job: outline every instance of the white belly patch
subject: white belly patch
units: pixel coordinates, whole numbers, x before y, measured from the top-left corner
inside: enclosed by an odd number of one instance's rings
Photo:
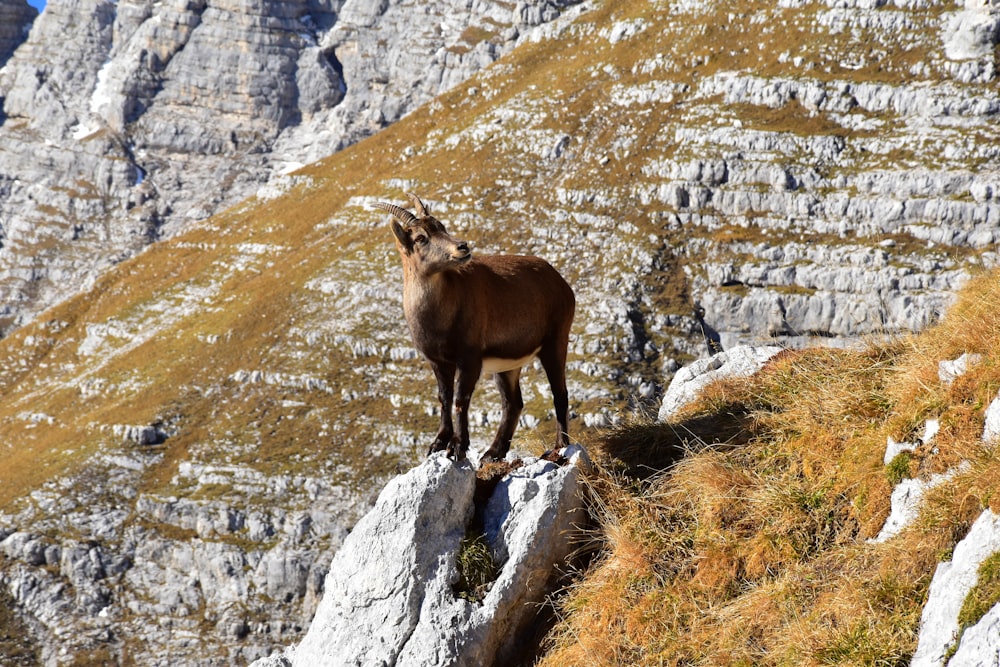
[[[530,362],[536,356],[540,349],[540,347],[530,354],[518,359],[508,359],[488,357],[483,359],[482,368],[483,372],[488,373],[499,373],[521,368]]]

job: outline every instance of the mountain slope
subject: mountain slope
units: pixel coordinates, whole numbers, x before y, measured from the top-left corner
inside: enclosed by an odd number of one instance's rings
[[[52,0],[26,31],[19,28],[35,14],[25,4],[4,0],[15,32],[0,39],[0,335],[30,320],[34,314],[88,284],[103,269],[248,196],[269,179],[331,153],[379,130],[515,47],[522,33],[559,15],[562,3],[538,0],[513,5],[501,2],[439,3],[430,8],[406,0],[373,4],[362,0],[268,0],[264,2],[155,2],[151,0]]]
[[[1000,410],[998,359],[1000,324],[994,305],[1000,296],[1000,273],[994,271],[971,281],[943,322],[924,333],[852,351],[820,349],[780,353],[756,377],[719,381],[668,423],[632,423],[607,437],[592,450],[604,469],[592,481],[604,545],[602,556],[564,599],[543,665],[901,665],[947,664],[959,641],[948,628],[948,609],[925,612],[931,579],[967,566],[956,547],[981,515],[996,523],[1000,458],[995,426],[983,428]],[[984,546],[978,583],[974,576],[967,591],[954,579],[949,592],[959,601],[950,615],[956,630],[974,627],[1000,600],[995,554]],[[995,625],[980,628],[994,643],[968,646],[960,664],[991,664],[996,654]],[[890,498],[894,516],[910,499],[913,517],[888,537]],[[643,474],[645,460],[673,457],[677,465],[657,475]],[[941,638],[917,661],[918,630]],[[913,443],[887,457],[887,443]],[[960,374],[946,372],[957,358],[964,362]]]
[[[996,49],[948,57],[949,33],[957,7],[940,3],[744,3],[737,14],[707,3],[630,1],[579,6],[527,37],[512,54],[367,140],[259,188],[256,195],[102,272],[89,290],[56,306],[0,342],[0,499],[4,582],[46,663],[99,650],[126,664],[233,664],[295,642],[315,608],[330,554],[388,476],[420,455],[436,424],[432,375],[410,346],[402,315],[399,265],[383,215],[371,210],[374,200],[401,201],[404,189],[419,193],[455,235],[472,240],[476,252],[524,252],[545,256],[565,275],[579,296],[569,368],[573,436],[589,442],[589,431],[653,404],[668,372],[705,351],[702,330],[717,329],[723,343],[776,336],[798,345],[805,334],[846,338],[922,327],[936,318],[971,273],[997,262],[997,96],[992,71]],[[514,446],[542,450],[554,431],[543,377],[530,371],[523,380],[527,407]],[[473,399],[474,440],[487,441],[499,413],[494,392],[486,381]]]

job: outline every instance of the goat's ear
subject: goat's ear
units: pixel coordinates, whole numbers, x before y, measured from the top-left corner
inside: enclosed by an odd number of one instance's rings
[[[408,253],[412,250],[413,243],[405,229],[396,221],[392,219],[391,223],[391,227],[394,235],[401,247]]]

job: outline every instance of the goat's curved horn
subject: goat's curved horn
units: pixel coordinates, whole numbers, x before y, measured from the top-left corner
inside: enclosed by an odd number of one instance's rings
[[[418,217],[423,218],[429,216],[429,212],[423,203],[415,194],[407,192],[406,195],[412,202],[417,212]]]
[[[406,225],[409,225],[418,220],[411,212],[396,205],[384,202],[376,202],[374,205],[378,208],[391,214]]]

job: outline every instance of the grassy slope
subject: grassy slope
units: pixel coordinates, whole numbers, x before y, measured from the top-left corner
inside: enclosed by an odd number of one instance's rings
[[[157,480],[171,479],[172,467],[193,446],[209,447],[233,439],[252,460],[287,470],[289,451],[312,460],[334,454],[319,433],[334,413],[339,425],[359,423],[360,414],[414,423],[420,433],[433,429],[426,402],[388,411],[378,392],[398,385],[406,394],[427,393],[430,380],[421,363],[358,357],[333,342],[340,335],[405,345],[406,335],[393,300],[383,300],[385,310],[344,326],[338,294],[316,295],[307,284],[326,275],[347,283],[361,273],[370,284],[395,284],[399,273],[379,216],[361,206],[358,197],[398,198],[404,186],[445,207],[442,216],[480,248],[541,254],[565,272],[580,294],[574,360],[595,363],[586,373],[571,371],[579,386],[594,389],[573,405],[578,412],[616,411],[628,402],[638,381],[659,382],[661,357],[689,358],[690,347],[674,348],[678,337],[691,335],[662,319],[691,313],[685,270],[700,271],[690,240],[700,237],[721,245],[760,237],[751,223],[669,231],[663,228],[664,204],[636,195],[657,185],[644,179],[642,167],[663,158],[682,159],[685,148],[672,140],[675,126],[728,126],[711,100],[665,99],[633,108],[612,103],[614,92],[667,81],[677,89],[720,71],[751,71],[764,75],[796,75],[777,47],[799,51],[815,64],[811,77],[905,81],[911,60],[926,54],[916,34],[879,47],[879,64],[848,71],[838,64],[855,37],[838,32],[822,43],[812,37],[818,5],[792,10],[766,2],[744,3],[732,17],[722,6],[688,15],[692,25],[673,22],[662,4],[630,0],[599,5],[554,38],[532,43],[372,139],[301,171],[313,182],[271,202],[242,205],[113,269],[91,291],[62,305],[0,343],[0,477],[0,508],[56,475],[76,469],[108,440],[101,429],[113,424],[167,421],[176,426]],[[260,386],[247,393],[226,380],[236,370],[319,374],[334,388],[330,395],[308,398],[315,420],[300,420],[295,429],[266,406],[297,398],[286,391]],[[748,107],[730,110],[747,128],[798,134],[864,135],[803,111]],[[659,351],[623,361],[623,341],[635,330]],[[97,354],[84,358],[77,349],[94,325],[110,330]],[[359,427],[341,455],[364,457],[362,441],[376,432]],[[584,330],[617,302],[628,320]],[[610,25],[643,25],[639,38],[610,40]],[[336,390],[354,387],[364,383],[361,401],[343,401]],[[541,156],[564,137],[569,137],[560,160]],[[545,399],[538,395],[528,407],[545,417]],[[912,12],[915,25],[942,7]],[[389,456],[375,470],[390,471],[400,458]],[[80,391],[88,382],[104,388],[96,394]],[[781,243],[781,232],[769,229],[768,242]],[[263,253],[247,250],[247,243],[268,245]],[[320,334],[323,345],[308,345],[312,331]],[[582,196],[584,206],[563,202]],[[377,377],[397,373],[386,385]]]
[[[678,420],[668,424],[634,424],[609,436],[599,450],[604,469],[593,482],[607,552],[568,595],[544,665],[808,665],[831,664],[906,665],[914,649],[920,614],[932,573],[985,507],[1000,511],[1000,450],[981,443],[984,409],[1000,390],[1000,318],[994,306],[1000,298],[1000,272],[976,278],[941,324],[922,334],[853,352],[818,350],[782,354],[753,379],[716,384]],[[918,521],[897,537],[880,544],[868,543],[886,518],[893,476],[923,477],[952,467],[963,460],[972,466],[929,493]],[[883,466],[886,439],[917,440],[927,419],[938,418],[942,428],[930,447],[922,447],[901,466]],[[650,479],[637,479],[632,466],[681,445],[684,440],[691,453],[665,472]],[[983,361],[948,387],[938,381],[938,362],[967,352],[983,354]],[[705,419],[716,424],[737,425],[740,444],[703,446],[718,440]],[[721,439],[732,444],[734,431],[728,428]],[[701,439],[691,437],[693,423]]]
[[[398,282],[397,260],[381,216],[351,201],[352,197],[398,198],[404,182],[430,201],[466,189],[458,210],[475,207],[475,218],[488,219],[509,202],[497,186],[526,156],[498,153],[500,145],[463,143],[445,149],[426,138],[465,127],[514,95],[552,84],[557,74],[552,55],[573,45],[546,41],[525,50],[517,67],[533,72],[528,78],[516,75],[513,67],[499,67],[489,95],[471,96],[463,87],[366,142],[301,171],[311,182],[276,200],[239,205],[173,240],[160,243],[108,272],[91,290],[52,309],[0,343],[0,509],[10,507],[46,481],[85,469],[89,456],[108,449],[110,425],[167,422],[177,431],[164,448],[165,459],[150,475],[148,490],[156,491],[175,475],[177,463],[192,456],[192,448],[217,462],[249,462],[270,472],[287,472],[325,459],[364,467],[363,484],[394,469],[400,457],[367,461],[363,441],[374,436],[366,421],[391,419],[429,434],[435,424],[420,404],[391,410],[379,389],[433,396],[430,377],[421,362],[358,359],[331,341],[338,333],[360,338],[377,334],[405,347],[407,336],[397,304],[389,302],[385,313],[339,328],[343,307],[337,293],[318,296],[305,285],[328,274],[345,284],[358,277],[355,264],[388,286]],[[320,376],[335,390],[329,395],[308,395],[308,412],[321,417],[290,422],[283,401],[302,398],[301,393],[263,385],[245,391],[227,379],[237,370],[255,370]],[[478,246],[535,251],[527,229],[516,225],[499,236],[495,226],[467,234]],[[322,437],[323,426],[332,422],[355,430],[341,442],[352,451],[336,451],[338,438]],[[374,377],[388,365],[402,368],[403,384],[385,383]],[[82,354],[82,345],[94,331],[105,336],[92,354]],[[361,388],[362,401],[343,401],[340,388]],[[319,332],[322,345],[306,344],[309,332]],[[525,197],[526,215],[534,213],[532,197]],[[581,268],[568,267],[566,272],[572,280]],[[359,381],[357,368],[368,365]],[[205,455],[213,446],[223,451]]]
[[[383,478],[421,449],[372,453],[367,443],[383,436],[380,424],[402,425],[420,436],[434,431],[432,379],[421,361],[393,361],[385,353],[354,355],[337,337],[406,346],[398,302],[377,295],[374,309],[355,318],[338,291],[318,292],[309,285],[318,280],[395,284],[399,270],[381,217],[364,208],[363,197],[398,199],[404,186],[435,202],[447,223],[479,247],[544,254],[565,272],[580,294],[572,377],[579,387],[603,388],[573,401],[575,411],[621,410],[633,395],[626,378],[659,379],[659,356],[624,361],[615,323],[593,334],[586,326],[609,316],[602,302],[632,300],[645,316],[689,314],[684,268],[698,261],[683,252],[694,235],[719,243],[759,238],[761,231],[745,224],[667,233],[662,225],[663,204],[644,203],[642,167],[662,158],[693,158],[673,139],[675,126],[725,126],[738,116],[747,128],[796,134],[833,133],[858,137],[820,115],[763,107],[732,109],[730,118],[681,95],[633,109],[610,102],[617,85],[638,88],[664,79],[680,86],[723,70],[797,76],[777,55],[786,48],[820,64],[809,76],[902,82],[912,61],[927,54],[903,40],[860,69],[841,69],[839,52],[852,47],[848,35],[816,41],[808,27],[818,9],[778,10],[773,2],[743,2],[741,15],[730,17],[720,3],[691,26],[672,23],[663,3],[626,0],[602,4],[554,39],[530,43],[488,70],[373,138],[300,172],[311,180],[281,198],[241,205],[114,268],[93,288],[0,342],[0,509],[15,509],[32,491],[60,476],[84,475],[90,456],[120,447],[108,430],[114,424],[166,423],[174,435],[156,450],[164,459],[147,468],[140,493],[185,494],[171,483],[181,461],[246,464],[270,473],[322,472],[358,489]],[[994,464],[967,439],[980,402],[997,387],[993,360],[950,391],[969,393],[954,404],[933,385],[932,364],[987,341],[947,342],[940,332],[917,340],[936,347],[921,357],[914,342],[860,354],[821,352],[787,357],[759,384],[739,388],[704,407],[704,415],[736,411],[726,425],[755,446],[694,456],[661,482],[633,481],[612,470],[606,484],[611,555],[570,601],[571,616],[553,664],[572,655],[653,663],[674,656],[732,656],[731,662],[820,656],[855,635],[893,656],[910,650],[918,595],[926,586],[930,567],[983,500],[974,495],[925,529],[915,554],[894,560],[898,546],[864,547],[886,512],[889,494],[876,447],[889,433],[900,439],[943,406],[964,405],[967,412],[940,436],[972,450],[980,469]],[[234,372],[258,370],[321,377],[333,390],[326,393],[262,384],[244,387],[229,379]],[[638,19],[646,22],[642,38],[611,42],[600,31]],[[671,348],[676,331],[649,327],[645,333],[665,357],[688,354]],[[647,255],[656,259],[637,277],[628,262]],[[959,455],[944,447],[926,466],[940,466]],[[540,155],[568,135],[562,160]],[[393,407],[385,397],[392,392],[422,398]],[[545,401],[537,392],[528,410],[544,417]],[[664,435],[642,426],[644,442],[664,442]],[[634,292],[615,293],[620,280],[634,280]],[[636,69],[666,53],[663,68]],[[490,386],[473,403],[494,402]],[[771,628],[789,629],[781,645]],[[358,399],[346,400],[340,390],[358,390]],[[772,500],[782,512],[760,512]],[[868,603],[877,614],[857,614]],[[573,432],[591,441],[577,422]],[[757,11],[766,21],[747,21]]]
[[[268,356],[269,347],[283,332],[272,323],[284,321],[311,263],[331,259],[322,249],[310,252],[308,243],[316,239],[321,208],[288,210],[275,205],[250,214],[231,213],[211,227],[186,235],[183,240],[160,244],[108,273],[93,290],[46,313],[38,324],[22,329],[3,342],[3,440],[18,447],[6,447],[0,503],[8,503],[44,480],[71,470],[107,438],[100,426],[119,423],[140,424],[172,419],[184,422],[179,437],[172,438],[167,457],[180,459],[187,446],[201,438],[222,407],[202,397],[209,387],[222,385],[235,370],[275,364]],[[287,234],[303,238],[308,245],[281,257],[283,269],[271,272],[255,272],[253,264],[238,271],[226,267],[241,242],[264,243]],[[109,335],[96,355],[80,355],[80,343],[87,338],[88,325],[119,324],[122,336]],[[256,228],[259,220],[280,216],[284,229],[270,233]],[[28,411],[53,416],[54,423],[31,423],[19,416]],[[89,380],[104,388],[97,400],[80,391]],[[209,344],[206,336],[225,335],[225,344]],[[266,446],[260,457],[266,461],[270,455]],[[162,476],[173,474],[168,465]],[[282,446],[271,439],[267,445]]]

